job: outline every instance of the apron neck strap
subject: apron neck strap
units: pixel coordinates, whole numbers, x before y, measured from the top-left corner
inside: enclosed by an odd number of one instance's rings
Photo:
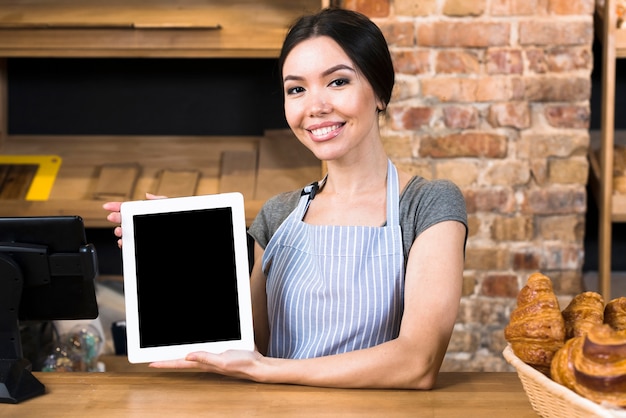
[[[387,220],[387,225],[399,225],[399,184],[397,170],[395,166],[390,159],[388,159],[387,178],[386,214]],[[298,218],[301,219],[303,218],[310,201],[314,199],[316,194],[324,184],[328,175],[326,175],[321,181],[312,183],[304,187],[301,193],[300,202],[298,206],[299,212]]]

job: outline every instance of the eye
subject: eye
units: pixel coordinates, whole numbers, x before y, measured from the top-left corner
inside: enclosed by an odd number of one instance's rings
[[[299,86],[295,86],[297,87],[290,87],[286,89],[286,93],[287,95],[291,95],[298,94],[304,92],[304,88]]]
[[[329,85],[331,86],[340,87],[350,84],[350,80],[347,78],[341,78],[333,80]]]

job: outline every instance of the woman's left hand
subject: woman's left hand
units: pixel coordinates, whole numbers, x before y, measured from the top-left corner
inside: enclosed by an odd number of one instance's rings
[[[229,350],[220,354],[216,354],[205,352],[194,352],[189,354],[183,359],[178,360],[154,362],[149,367],[160,368],[191,369],[199,369],[205,371],[233,377],[252,380],[256,380],[255,376],[252,374],[252,370],[256,368],[264,357],[257,351],[236,350]]]

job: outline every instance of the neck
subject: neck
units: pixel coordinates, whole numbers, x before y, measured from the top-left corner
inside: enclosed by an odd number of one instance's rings
[[[331,161],[327,162],[328,176],[323,188],[325,193],[348,197],[377,190],[386,186],[388,157],[383,154],[379,157],[367,161],[360,160],[351,164],[337,161]]]

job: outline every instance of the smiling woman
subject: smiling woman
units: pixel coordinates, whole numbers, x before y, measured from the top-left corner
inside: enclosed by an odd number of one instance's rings
[[[459,305],[467,227],[465,203],[459,188],[447,180],[427,180],[398,170],[383,150],[378,119],[389,103],[394,82],[394,70],[384,36],[372,21],[357,12],[333,8],[300,18],[287,34],[279,60],[286,120],[298,139],[327,165],[326,177],[298,190],[284,192],[267,201],[248,231],[255,241],[251,288],[256,351],[233,350],[220,354],[202,352],[190,353],[185,359],[154,363],[155,368],[195,368],[260,382],[336,387],[433,388],[450,339]],[[106,218],[113,223],[120,223],[120,202],[109,202],[103,206],[112,213]],[[120,238],[123,232],[119,227],[114,230]]]

